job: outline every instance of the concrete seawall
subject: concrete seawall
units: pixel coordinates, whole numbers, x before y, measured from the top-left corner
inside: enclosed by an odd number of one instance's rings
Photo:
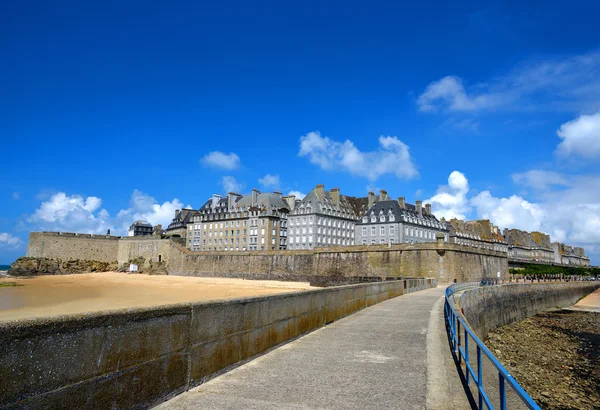
[[[99,313],[0,323],[0,408],[62,408],[66,409],[107,408],[144,408],[201,383],[208,377],[238,362],[259,354],[272,347],[371,305],[405,293],[436,286],[437,281],[430,279],[414,279],[377,283],[362,284],[269,296],[214,302],[202,302],[145,309],[131,309]]]
[[[543,311],[554,308],[563,308],[575,304],[580,298],[589,294],[600,287],[600,282],[573,282],[569,283],[527,284],[515,284],[484,287],[466,291],[460,298],[460,305],[464,315],[473,329],[482,340],[486,339],[489,332],[501,326],[522,320]]]

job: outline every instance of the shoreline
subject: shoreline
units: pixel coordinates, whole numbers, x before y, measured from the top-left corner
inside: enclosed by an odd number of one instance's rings
[[[97,272],[68,275],[50,275],[27,277],[1,277],[0,282],[14,282],[25,286],[7,287],[0,288],[0,321],[83,313],[124,308],[148,307],[211,300],[218,300],[293,292],[314,289],[308,283],[224,278],[213,278],[139,274],[133,274],[118,272]]]

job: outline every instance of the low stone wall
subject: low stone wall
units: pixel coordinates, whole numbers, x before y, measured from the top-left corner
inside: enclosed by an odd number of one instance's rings
[[[238,362],[263,352],[272,347],[371,305],[414,290],[437,286],[435,279],[414,279],[354,285],[277,295],[212,302],[204,302],[143,309],[134,309],[0,323],[0,408],[76,409],[145,408],[203,382],[208,377]]]
[[[554,308],[563,308],[575,304],[580,298],[589,294],[600,287],[600,282],[588,282],[553,283],[543,284],[513,284],[478,288],[464,292],[460,298],[460,306],[465,317],[476,334],[483,340],[487,337],[489,332],[501,326],[522,320],[543,311]]]

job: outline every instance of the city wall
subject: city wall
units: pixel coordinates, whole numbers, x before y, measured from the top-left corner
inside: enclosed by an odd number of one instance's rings
[[[117,261],[121,264],[139,257],[156,262],[163,262],[170,275],[234,277],[250,279],[271,279],[297,281],[308,281],[318,284],[349,283],[358,278],[434,277],[443,282],[478,281],[483,278],[496,278],[499,271],[502,278],[508,279],[508,261],[505,253],[446,243],[396,244],[390,247],[386,245],[358,246],[318,249],[313,251],[194,252],[189,250],[174,240],[151,237],[125,237],[118,240],[95,237],[48,233],[31,233],[27,255],[33,257],[45,257],[65,260],[72,259],[94,259],[95,254],[103,260]]]
[[[482,340],[486,338],[489,332],[501,326],[523,320],[540,312],[554,308],[563,308],[575,304],[580,298],[589,294],[600,287],[600,282],[571,282],[567,283],[529,284],[517,284],[483,287],[464,292],[460,299],[460,305],[464,315],[473,329]]]
[[[203,382],[212,375],[234,364],[368,306],[408,292],[436,286],[436,281],[430,278],[353,285],[260,297],[176,305],[164,307],[122,310],[0,323],[0,408],[79,409],[145,408]]]
[[[30,232],[26,256],[30,257],[69,260],[78,259],[105,262],[113,262],[117,260],[118,248],[121,237],[113,236],[82,234],[55,232]]]

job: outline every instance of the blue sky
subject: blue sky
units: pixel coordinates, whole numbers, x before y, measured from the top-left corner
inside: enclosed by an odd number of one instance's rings
[[[478,2],[406,4],[399,2],[228,2],[103,2],[97,5],[74,2],[23,2],[5,3],[0,11],[0,134],[3,150],[0,183],[0,264],[24,254],[29,230],[43,230],[122,233],[132,220],[139,217],[166,224],[177,206],[200,207],[211,193],[253,189],[307,192],[319,182],[350,195],[365,195],[369,189],[385,188],[391,195],[431,201],[437,217],[490,218],[500,226],[545,231],[558,241],[585,246],[596,265],[600,263],[600,36],[596,26],[600,5],[594,1],[502,2],[487,6]]]

